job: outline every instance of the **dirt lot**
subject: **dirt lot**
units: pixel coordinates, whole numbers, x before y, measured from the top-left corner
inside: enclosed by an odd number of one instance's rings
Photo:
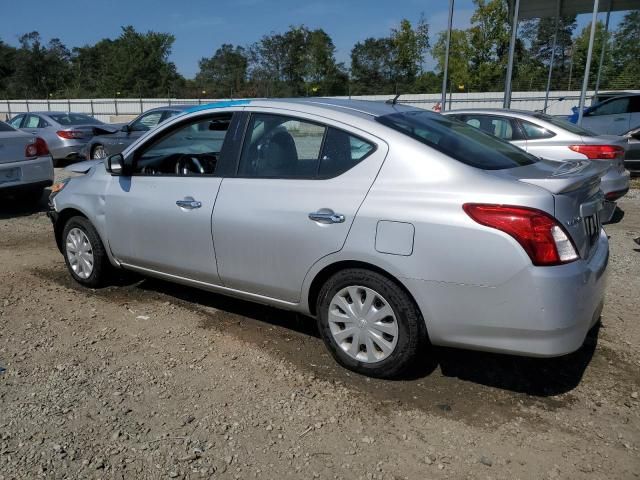
[[[536,360],[440,348],[404,381],[370,380],[339,369],[327,354],[311,321],[285,312],[154,280],[123,279],[120,285],[96,291],[82,289],[72,282],[52,238],[50,223],[43,212],[0,211],[0,368],[0,426],[0,478],[182,478],[517,479],[640,479],[640,249],[631,240],[640,234],[640,189],[633,190],[620,203],[625,217],[605,229],[611,236],[610,282],[601,328],[592,332],[579,352],[554,360]]]

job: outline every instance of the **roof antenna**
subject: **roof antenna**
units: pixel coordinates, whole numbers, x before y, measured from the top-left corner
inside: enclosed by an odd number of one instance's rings
[[[392,99],[387,100],[385,103],[393,105],[396,105],[397,103],[398,98],[402,95],[400,94],[396,94],[394,98]]]

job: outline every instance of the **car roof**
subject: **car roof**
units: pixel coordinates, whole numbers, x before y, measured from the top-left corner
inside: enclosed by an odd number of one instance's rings
[[[542,112],[537,112],[525,110],[515,109],[489,108],[471,108],[467,109],[463,109],[449,110],[442,114],[473,113],[502,114],[507,115],[511,114],[518,115],[533,116],[540,115]]]
[[[347,113],[363,117],[378,117],[389,114],[410,111],[420,111],[429,112],[426,110],[401,104],[399,103],[393,104],[380,101],[366,100],[353,100],[345,98],[334,98],[315,97],[311,98],[290,98],[268,99],[237,100],[216,102],[195,106],[188,110],[187,113],[212,109],[236,106],[283,107],[295,107],[306,106],[343,113]]]

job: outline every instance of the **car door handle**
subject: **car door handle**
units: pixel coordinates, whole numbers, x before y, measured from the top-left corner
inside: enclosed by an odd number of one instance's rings
[[[200,208],[202,207],[202,203],[199,201],[197,201],[191,197],[185,197],[185,199],[176,201],[176,205],[182,208],[189,210]]]
[[[310,213],[308,214],[309,219],[320,223],[326,224],[343,223],[345,220],[345,216],[341,214],[336,213],[332,210],[328,209],[322,209],[318,211]]]

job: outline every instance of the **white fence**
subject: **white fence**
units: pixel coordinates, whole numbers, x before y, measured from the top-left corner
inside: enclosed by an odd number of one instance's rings
[[[185,104],[195,105],[228,99],[129,99],[120,98],[116,99],[79,99],[57,100],[0,100],[0,119],[4,120],[20,113],[39,111],[70,111],[90,114],[103,121],[123,121],[151,108],[169,105]],[[447,95],[447,109],[476,108],[502,108],[503,92],[486,92],[484,93],[453,93],[451,96]],[[547,113],[554,115],[568,115],[572,113],[571,107],[578,106],[580,91],[554,91],[550,92]],[[544,105],[545,92],[512,92],[511,108],[534,111],[543,109]],[[397,102],[431,110],[441,99],[441,94],[406,94],[399,98]],[[368,96],[335,97],[381,101],[393,98],[393,95],[372,95]],[[587,99],[592,98],[594,91],[587,92]]]

